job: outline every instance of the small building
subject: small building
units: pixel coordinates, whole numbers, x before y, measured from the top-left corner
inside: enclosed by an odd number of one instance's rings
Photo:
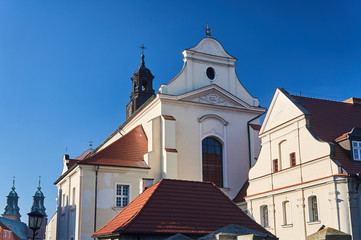
[[[21,240],[21,238],[14,233],[11,229],[11,228],[5,225],[4,223],[0,222],[0,240]]]
[[[252,234],[258,234],[264,237],[268,235],[269,239],[276,239],[276,237],[262,227],[253,220],[231,201],[220,189],[210,182],[199,182],[179,180],[163,179],[157,183],[150,187],[141,194],[108,223],[93,234],[93,237],[100,239],[126,239],[130,240],[135,239],[163,239],[171,237],[171,239],[178,238],[198,238],[209,234],[221,228],[220,232],[237,234],[241,235]],[[228,226],[227,228],[222,228],[231,224],[239,225],[239,227]],[[214,236],[209,235],[206,239],[213,239]],[[181,234],[183,235],[172,236],[176,234]]]
[[[351,235],[354,240],[361,240],[361,212],[360,203],[361,190],[360,186],[361,180],[361,99],[354,98],[341,102],[290,95],[285,89],[277,89],[261,128],[259,136],[262,142],[262,147],[256,164],[250,169],[248,182],[240,192],[235,201],[259,223],[281,239],[295,239],[296,235],[300,240],[315,232],[323,225],[328,226]]]

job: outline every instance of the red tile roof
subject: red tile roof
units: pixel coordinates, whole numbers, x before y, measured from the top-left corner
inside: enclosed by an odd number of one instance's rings
[[[333,158],[340,162],[345,171],[351,174],[361,172],[361,162],[356,162],[351,159],[334,140],[337,138],[350,131],[355,127],[361,127],[361,105],[357,104],[348,103],[311,98],[296,96],[292,96],[304,106],[310,114],[310,127],[312,130],[321,140],[335,144],[335,154]]]
[[[144,154],[148,153],[148,141],[144,131],[141,125],[139,125],[129,132],[108,146],[101,150],[91,155],[88,155],[85,159],[78,162],[78,164],[86,164],[103,165],[116,166],[127,167],[146,168],[150,167],[145,163],[144,158]]]
[[[14,240],[21,240],[21,238],[11,230],[11,229],[1,222],[0,223],[0,229],[11,231],[12,235]]]
[[[207,182],[199,182],[179,180],[162,179],[157,183],[146,190],[134,200],[106,225],[94,233],[93,236],[100,237],[104,237],[116,234],[174,234],[179,233],[191,235],[204,235],[230,224],[235,224],[268,234],[270,233],[254,221],[230,200],[224,193],[211,183]]]

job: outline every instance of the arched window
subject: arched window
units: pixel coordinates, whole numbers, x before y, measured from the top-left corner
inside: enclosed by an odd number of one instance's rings
[[[261,219],[261,225],[264,227],[269,227],[268,211],[268,206],[266,205],[264,205],[260,207]]]
[[[283,209],[283,223],[284,225],[288,225],[292,223],[291,219],[291,215],[290,202],[288,201],[284,201],[282,205]]]
[[[317,222],[319,220],[318,213],[317,197],[315,196],[310,196],[308,199],[309,212],[309,216],[310,222]]]
[[[202,165],[203,181],[210,181],[212,182],[219,187],[223,187],[223,167],[222,150],[222,146],[221,142],[216,139],[211,137],[208,137],[202,140]]]

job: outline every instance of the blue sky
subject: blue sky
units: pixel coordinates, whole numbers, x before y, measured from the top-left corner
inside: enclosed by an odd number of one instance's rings
[[[51,217],[55,211],[57,190],[53,183],[61,173],[63,155],[67,147],[70,157],[76,157],[88,148],[89,139],[97,146],[125,120],[125,107],[128,102],[131,89],[131,77],[140,64],[141,44],[145,44],[146,65],[155,76],[154,89],[158,89],[160,84],[169,82],[182,68],[182,50],[196,45],[205,36],[204,29],[207,22],[213,30],[211,35],[218,40],[230,54],[238,59],[236,71],[241,82],[252,95],[259,98],[262,106],[268,107],[276,87],[283,87],[292,94],[301,94],[306,96],[341,101],[350,97],[361,97],[361,2],[356,0],[340,1],[327,0],[277,1],[262,0],[216,1],[170,1],[68,0],[56,1],[34,0],[0,0],[0,182],[0,214],[6,203],[6,196],[11,188],[12,176],[16,176],[16,188],[20,197],[19,202],[23,221],[27,221],[25,215],[29,212],[33,195],[37,188],[38,175],[42,176],[42,188],[46,198],[47,213]]]

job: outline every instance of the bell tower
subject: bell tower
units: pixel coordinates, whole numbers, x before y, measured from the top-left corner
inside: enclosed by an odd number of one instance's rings
[[[144,58],[144,54],[142,54],[141,57],[141,64],[140,66],[136,71],[131,79],[132,81],[132,92],[130,96],[130,101],[127,105],[127,110],[126,117],[127,119],[138,109],[151,97],[154,95],[154,90],[152,84],[154,77],[151,72],[145,65]],[[144,47],[142,44],[142,49],[143,51]]]
[[[17,221],[20,221],[20,218],[21,216],[19,212],[20,208],[18,206],[18,195],[15,190],[15,176],[13,179],[13,184],[12,189],[8,195],[7,198],[7,204],[5,208],[4,214],[2,214],[2,217],[10,219]]]

